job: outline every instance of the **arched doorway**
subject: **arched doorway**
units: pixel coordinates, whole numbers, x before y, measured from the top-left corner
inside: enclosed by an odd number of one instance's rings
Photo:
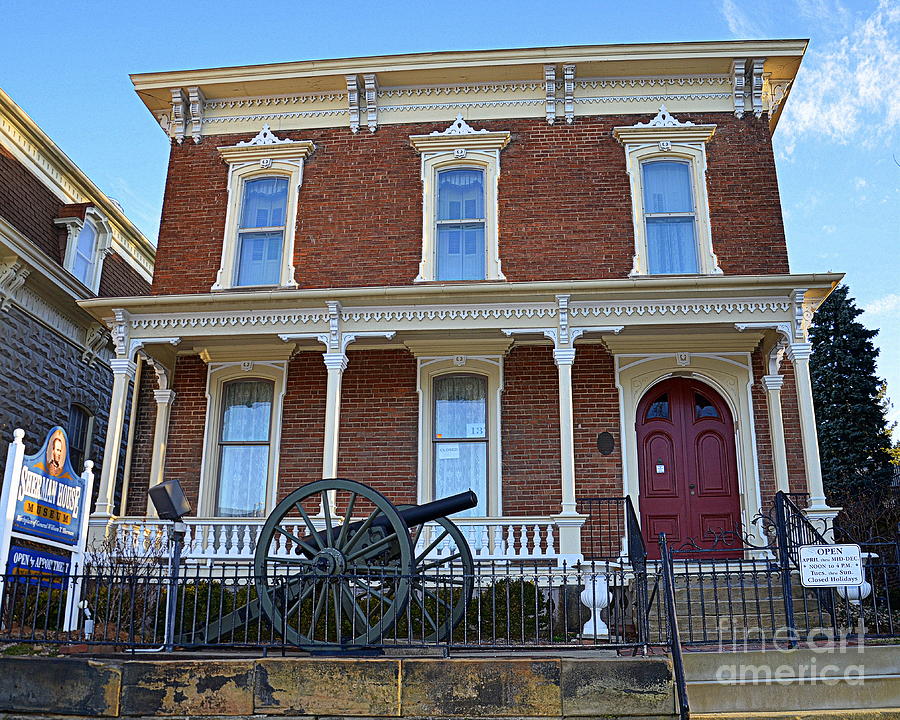
[[[702,548],[713,548],[716,535],[740,531],[741,503],[738,483],[734,423],[729,407],[721,396],[707,384],[689,378],[673,378],[652,386],[638,405],[636,426],[637,436],[641,525],[651,557],[658,558],[657,536],[664,531],[671,544],[677,546],[690,539]],[[710,557],[720,558],[740,556],[740,550],[719,552]]]

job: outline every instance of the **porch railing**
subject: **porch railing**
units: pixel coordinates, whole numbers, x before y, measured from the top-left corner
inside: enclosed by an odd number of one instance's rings
[[[467,541],[476,561],[501,560],[550,560],[558,557],[557,533],[552,519],[539,517],[453,518],[453,522],[459,527]],[[260,518],[185,518],[187,529],[184,542],[183,558],[192,562],[251,561],[254,555],[264,521]],[[167,551],[167,522],[143,518],[121,518],[113,523],[114,533],[111,553],[124,556],[164,555]],[[277,535],[275,556],[290,556],[294,551],[291,540]],[[449,537],[429,551],[435,557],[452,554]],[[430,544],[432,523],[420,535],[417,548],[420,552]],[[298,522],[296,527],[287,529],[300,538],[307,532]],[[323,518],[320,527],[325,528]]]

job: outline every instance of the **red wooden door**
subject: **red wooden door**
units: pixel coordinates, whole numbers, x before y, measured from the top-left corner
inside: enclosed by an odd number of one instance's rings
[[[676,547],[689,540],[704,548],[723,547],[721,542],[715,545],[715,536],[740,531],[740,508],[733,418],[726,403],[710,386],[692,379],[674,378],[654,386],[639,403],[636,427],[638,444],[641,524],[651,558],[659,558],[657,542],[658,534],[664,531],[670,544]],[[716,558],[741,556],[740,550],[731,550],[711,555]]]

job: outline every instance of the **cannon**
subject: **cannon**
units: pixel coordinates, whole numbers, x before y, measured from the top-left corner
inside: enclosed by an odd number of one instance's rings
[[[285,643],[308,649],[389,644],[395,635],[402,641],[440,642],[448,639],[464,615],[474,588],[474,560],[462,531],[446,517],[477,506],[477,496],[470,491],[421,505],[396,506],[372,487],[348,479],[336,478],[312,482],[291,493],[277,505],[264,524],[258,538],[253,565],[256,597],[242,608],[212,622],[197,632],[180,636],[181,644],[211,643],[264,616]]]

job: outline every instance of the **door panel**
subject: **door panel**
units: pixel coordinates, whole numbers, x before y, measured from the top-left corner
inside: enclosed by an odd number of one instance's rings
[[[636,427],[639,452],[640,514],[650,557],[658,558],[657,534],[664,531],[672,544],[691,541],[703,548],[713,548],[723,534],[740,530],[740,504],[733,419],[726,403],[712,388],[696,380],[684,378],[672,378],[652,388],[639,403]],[[717,552],[712,558],[740,557],[740,550]]]
[[[724,446],[724,440],[719,433],[712,431],[707,431],[698,437],[695,445],[698,462],[697,487],[697,494],[703,497],[730,495],[730,484],[731,474],[728,467],[726,450]]]
[[[675,457],[672,436],[667,433],[657,432],[647,437],[645,456],[645,463],[649,469],[646,493],[648,497],[677,497],[678,493],[675,481]]]

